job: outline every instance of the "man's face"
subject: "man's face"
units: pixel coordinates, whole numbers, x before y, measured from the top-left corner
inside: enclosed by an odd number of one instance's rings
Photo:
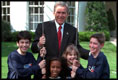
[[[53,13],[55,17],[55,19],[59,25],[62,25],[65,21],[68,16],[67,9],[67,8],[62,6],[58,6],[55,8],[55,12]]]
[[[50,65],[50,73],[51,73],[50,77],[55,78],[59,76],[61,69],[61,63],[58,61],[52,61]]]
[[[21,41],[20,39],[18,43],[17,41],[17,45],[19,48],[21,53],[24,54],[25,54],[30,46],[30,41],[27,39],[21,39]]]

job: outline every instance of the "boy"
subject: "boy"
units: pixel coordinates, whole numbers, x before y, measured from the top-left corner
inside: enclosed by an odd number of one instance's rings
[[[31,79],[31,75],[34,74],[38,73],[36,72],[42,69],[45,65],[45,60],[43,60],[39,63],[36,62],[34,57],[33,57],[32,53],[28,52],[27,51],[30,46],[31,38],[31,36],[29,32],[27,31],[22,31],[18,33],[17,38],[17,44],[18,48],[19,49],[15,50],[8,55],[8,79],[17,79],[15,78],[20,79]]]
[[[106,57],[103,52],[100,51],[101,49],[104,45],[105,40],[105,36],[101,33],[95,33],[97,34],[93,34],[90,38],[90,44],[89,42],[90,51],[90,55],[89,55],[87,68],[85,69],[76,68],[75,73],[76,71],[76,75],[81,77],[84,78],[92,78],[90,79],[98,78],[96,79],[101,78],[105,78],[109,79],[110,75],[109,65]],[[76,67],[75,65],[74,68]]]

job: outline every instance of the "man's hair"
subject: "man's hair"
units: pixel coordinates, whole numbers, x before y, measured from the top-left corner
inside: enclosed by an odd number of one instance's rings
[[[69,13],[69,9],[67,3],[65,2],[59,1],[61,2],[56,2],[56,4],[54,6],[54,13],[57,6],[61,6],[66,7],[67,11],[67,13]]]
[[[27,31],[22,31],[18,33],[17,38],[17,42],[19,42],[19,40],[24,39],[28,39],[31,43],[31,34]]]
[[[92,38],[96,38],[100,44],[105,43],[105,37],[104,33],[97,33],[93,34],[90,38],[91,39]]]

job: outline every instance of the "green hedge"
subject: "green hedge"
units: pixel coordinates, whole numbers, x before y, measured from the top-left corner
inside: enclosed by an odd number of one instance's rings
[[[13,41],[13,42],[17,40],[17,38],[16,37],[19,32],[20,31],[15,31],[17,32],[12,32],[12,37],[11,35],[12,39],[11,41]],[[32,36],[32,39],[31,39],[33,42],[35,34],[36,33],[29,31]]]
[[[89,41],[90,39],[90,37],[91,35],[97,33],[93,31],[86,31],[84,32],[79,32],[79,41]],[[110,33],[108,31],[104,31],[101,33],[104,33],[106,38],[106,41],[109,41],[110,39]]]
[[[1,41],[5,42],[3,41],[12,42],[16,42],[17,40],[16,35],[17,37],[17,34],[21,31],[14,31],[16,32],[12,32],[8,35],[7,33],[7,36],[10,36],[8,37],[4,37],[4,40]],[[35,33],[30,31],[29,31],[32,36],[32,39],[31,39],[33,42],[35,35]],[[3,34],[2,36],[4,36]]]
[[[35,32],[31,32],[30,30],[30,34],[32,35],[32,42],[34,40],[35,36]]]
[[[91,35],[97,32],[86,31],[84,32],[79,32],[79,41],[89,41]],[[9,40],[6,41],[11,41],[15,42],[17,40],[16,37],[19,32],[20,31],[15,31],[17,32],[12,32],[11,35],[8,36],[11,37]],[[110,33],[108,31],[104,31],[105,37],[106,37],[106,41],[109,41],[110,39]],[[32,36],[32,42],[34,40],[35,36],[35,32],[33,32],[29,31]]]
[[[17,32],[12,32],[12,37],[11,35],[12,39],[11,41],[16,42],[17,40],[17,38],[16,37],[19,32],[20,31],[15,31]]]

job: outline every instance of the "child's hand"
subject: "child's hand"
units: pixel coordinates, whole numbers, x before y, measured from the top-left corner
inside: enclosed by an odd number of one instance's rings
[[[46,74],[46,68],[42,68],[41,70],[42,74]]]
[[[80,66],[80,62],[78,60],[74,60],[73,62],[73,66],[79,67]]]
[[[41,69],[45,67],[46,66],[46,62],[47,61],[43,60],[37,65],[39,65]]]
[[[46,79],[46,75],[44,75],[43,74],[42,79]]]
[[[46,51],[45,47],[44,47],[40,49],[40,55],[41,57],[45,57],[46,53]]]
[[[75,72],[77,72],[75,71],[79,68],[76,66],[72,65],[72,71]]]
[[[74,78],[76,74],[76,72],[72,71],[71,72],[71,78]]]
[[[77,68],[80,66],[80,62],[78,60],[74,60],[73,63],[72,67],[72,71],[76,72]]]

